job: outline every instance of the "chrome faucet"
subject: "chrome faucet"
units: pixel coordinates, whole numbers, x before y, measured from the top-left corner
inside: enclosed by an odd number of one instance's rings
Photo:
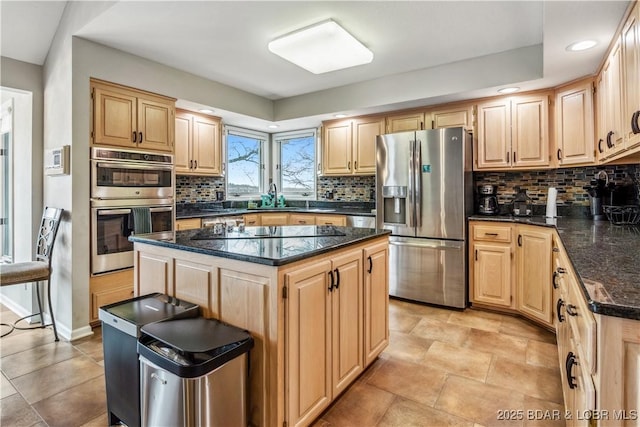
[[[274,207],[276,206],[277,202],[277,188],[275,183],[273,182],[271,182],[269,186],[269,189],[268,194],[272,197],[274,205]]]

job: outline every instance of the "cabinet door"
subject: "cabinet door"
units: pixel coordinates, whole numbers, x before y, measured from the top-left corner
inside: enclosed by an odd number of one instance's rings
[[[640,126],[640,80],[640,7],[636,4],[635,8],[626,22],[621,35],[622,47],[622,62],[624,66],[623,74],[624,78],[624,96],[625,94],[622,122],[627,149],[634,148],[640,144],[640,129],[634,134],[632,126]]]
[[[511,166],[511,138],[510,121],[511,117],[510,104],[509,100],[500,100],[478,104],[477,165],[477,169],[507,168]]]
[[[622,67],[621,60],[622,58],[620,46],[620,39],[615,44],[603,68],[602,74],[603,84],[607,87],[604,93],[603,106],[604,122],[606,134],[604,135],[605,139],[605,153],[604,157],[611,157],[617,154],[624,149],[624,132],[622,131],[621,118],[622,99],[621,74]]]
[[[181,112],[176,112],[175,127],[175,145],[174,162],[176,174],[191,172],[192,160],[191,150],[192,132],[192,115]]]
[[[326,175],[348,175],[352,173],[352,125],[350,121],[325,125],[323,135],[324,135],[322,143],[323,149],[322,164],[323,162],[323,173]]]
[[[424,129],[424,112],[414,112],[410,113],[402,114],[391,116],[386,116],[386,133],[391,133],[407,131],[415,131]]]
[[[193,119],[193,142],[192,149],[194,164],[194,172],[200,175],[221,175],[221,136],[220,121],[195,115]]]
[[[517,249],[517,308],[519,312],[552,326],[551,296],[552,292],[552,261],[551,257],[552,243],[552,232],[538,229],[536,227],[518,226]]]
[[[331,292],[332,302],[332,353],[333,367],[332,372],[333,396],[336,396],[347,388],[364,369],[363,360],[363,318],[362,253],[359,249],[332,259],[332,266],[335,282],[335,286]]]
[[[329,290],[329,278],[328,274],[331,269],[331,261],[325,260],[308,267],[285,274],[285,283],[288,287],[288,297],[286,301],[287,324],[286,331],[286,351],[289,356],[286,362],[288,399],[288,425],[293,426],[309,425],[329,404],[332,398],[331,377],[332,368],[331,353],[331,294]]]
[[[607,147],[606,143],[607,129],[607,101],[608,97],[606,93],[607,91],[607,87],[604,72],[601,72],[596,79],[596,155],[598,161],[604,160],[607,156]]]
[[[364,248],[364,359],[364,365],[369,366],[388,344],[389,338],[388,315],[389,294],[388,287],[388,244],[384,243]]]
[[[474,302],[505,307],[512,307],[511,282],[512,278],[511,255],[511,245],[484,243],[480,244],[474,243],[472,247],[473,265],[473,293],[472,297]]]
[[[376,164],[376,136],[386,133],[384,131],[385,122],[384,118],[376,117],[378,118],[361,119],[355,120],[353,124],[353,169],[355,174],[371,175],[375,174]]]
[[[514,97],[511,106],[511,137],[512,165],[518,167],[549,166],[549,142],[548,107],[549,103],[548,96],[535,95],[524,97]]]
[[[139,137],[138,142],[139,148],[147,149],[157,151],[165,151],[172,152],[174,145],[174,127],[175,115],[173,105],[166,102],[161,102],[157,100],[138,98],[137,104],[138,118],[137,128]]]
[[[430,112],[431,129],[434,129],[463,126],[473,128],[473,110],[471,106],[461,106],[456,108],[437,110]]]
[[[102,144],[132,148],[136,145],[133,138],[134,134],[137,130],[136,123],[137,99],[135,95],[127,93],[96,86],[93,91],[94,101],[94,144]]]
[[[261,224],[260,219],[260,215],[256,214],[246,214],[244,215],[243,216],[243,220],[246,226],[260,226]]]
[[[593,163],[595,159],[594,154],[593,95],[591,79],[581,84],[558,92],[556,96],[556,138],[558,147],[556,155],[560,165],[567,165]]]
[[[217,317],[218,311],[217,268],[210,265],[198,263],[186,260],[176,259],[174,267],[175,275],[173,295],[177,298],[199,305],[202,312],[202,316],[208,318]]]

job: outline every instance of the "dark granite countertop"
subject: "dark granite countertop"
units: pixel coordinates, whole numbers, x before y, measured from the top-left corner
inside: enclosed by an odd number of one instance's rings
[[[475,215],[469,220],[502,221],[555,227],[579,278],[590,309],[595,313],[613,316],[640,320],[640,226],[614,225],[606,221],[595,221],[585,218],[560,217],[551,221],[543,217],[523,217],[501,216],[492,217]]]
[[[241,235],[237,231],[221,238],[203,236],[203,233],[212,233],[211,229],[199,229],[174,232],[174,239],[157,240],[148,235],[129,236],[130,241],[143,243],[175,249],[249,262],[273,266],[280,266],[379,237],[390,234],[390,231],[362,228],[323,226],[279,226],[277,227],[245,227],[246,236]],[[263,236],[251,238],[251,234]],[[305,233],[295,233],[300,229]],[[285,237],[281,237],[284,231]]]
[[[304,202],[297,201],[295,204],[281,208],[266,208],[246,209],[246,203],[234,207],[232,203],[220,204],[180,204],[176,205],[176,219],[201,218],[234,216],[255,213],[279,212],[296,213],[323,214],[334,214],[375,217],[375,214],[371,212],[375,205],[368,202],[311,202],[309,209]]]

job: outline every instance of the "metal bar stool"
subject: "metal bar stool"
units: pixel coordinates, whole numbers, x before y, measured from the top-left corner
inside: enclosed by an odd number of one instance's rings
[[[18,319],[12,325],[1,324],[12,328],[0,336],[4,337],[16,329],[20,330],[44,328],[51,325],[45,323],[40,294],[40,282],[47,281],[47,293],[49,312],[56,342],[59,341],[52,308],[50,283],[51,271],[51,256],[57,233],[63,209],[45,207],[36,244],[36,261],[31,261],[0,265],[0,286],[6,286],[31,282],[35,282],[38,307],[39,312]],[[19,327],[16,323],[40,315],[40,325],[33,327]]]

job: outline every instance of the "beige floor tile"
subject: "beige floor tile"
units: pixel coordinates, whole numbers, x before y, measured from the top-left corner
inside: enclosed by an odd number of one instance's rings
[[[13,332],[9,335],[3,338],[0,338],[0,357],[4,357],[8,355],[18,353],[42,345],[49,343],[54,342],[54,338],[52,330],[49,328],[26,331],[21,331],[22,333]]]
[[[425,357],[421,363],[429,367],[480,381],[484,381],[487,375],[493,356],[489,353],[479,351],[460,347],[449,344],[436,341],[431,346]]]
[[[420,320],[420,316],[412,314],[408,314],[400,312],[389,312],[389,329],[393,331],[398,331],[408,333],[417,325]]]
[[[510,316],[505,316],[502,321],[502,325],[499,332],[507,334],[544,342],[554,344],[556,344],[555,334],[541,327],[536,325],[529,321],[521,318]]]
[[[8,378],[12,379],[37,370],[54,364],[80,355],[81,353],[77,350],[68,342],[54,342],[34,348],[0,358],[0,367]]]
[[[502,324],[501,318],[496,318],[497,314],[475,310],[467,310],[463,312],[453,312],[449,318],[448,322],[452,324],[478,329],[495,332],[499,332]]]
[[[423,427],[427,426],[434,427],[474,427],[472,422],[438,410],[422,405],[411,400],[403,399],[396,399],[387,411],[377,427]]]
[[[526,364],[514,362],[503,358],[497,358],[492,365],[486,380],[487,384],[491,384],[517,391],[529,396],[562,404],[563,402],[561,380],[557,370]]]
[[[412,335],[432,340],[435,340],[461,346],[468,338],[470,332],[470,328],[465,326],[459,326],[451,323],[430,319],[423,318],[411,332]]]
[[[526,358],[527,345],[528,339],[487,331],[479,329],[471,328],[470,332],[467,339],[462,346],[466,348],[481,351],[508,358],[524,363]]]
[[[391,298],[390,301],[390,312],[398,311],[407,314],[417,315],[424,318],[446,322],[453,311],[451,310],[418,303],[412,303]]]
[[[42,421],[42,419],[34,409],[25,401],[23,397],[18,394],[14,394],[0,400],[0,426],[18,426],[23,427],[32,426]]]
[[[25,375],[16,378],[12,380],[15,387],[25,398],[28,402],[32,404],[62,391],[68,389],[84,382],[90,379],[103,375],[104,369],[85,355],[70,359],[66,360]]]
[[[530,364],[549,368],[558,369],[560,368],[557,348],[557,345],[534,340],[529,340],[527,345],[526,356],[526,362]]]
[[[524,399],[523,394],[499,387],[457,376],[451,374],[448,378],[437,402],[435,408],[464,418],[486,426],[523,426],[523,420],[500,420],[501,411],[512,410],[522,410]]]
[[[16,389],[14,388],[10,382],[5,376],[4,374],[0,374],[0,399],[2,399],[13,394],[17,393]]]
[[[394,359],[390,359],[383,364],[378,370],[367,379],[367,383],[400,396],[428,406],[433,406],[443,386],[446,379],[446,373],[432,368],[417,364]]]
[[[321,421],[320,426],[329,426],[336,427],[374,426],[378,423],[389,407],[395,398],[393,394],[367,384],[355,383],[320,417]]]
[[[524,406],[525,414],[525,427],[564,427],[566,423],[564,419],[564,405],[534,398],[533,397],[525,396]]]
[[[399,332],[395,332],[390,335],[389,344],[384,351],[384,355],[408,361],[417,362],[421,361],[425,356],[433,341],[428,339],[413,335]]]
[[[59,426],[79,426],[94,420],[106,411],[106,397],[104,375],[97,377],[38,402],[33,406],[47,423],[52,427]]]
[[[104,359],[103,354],[103,346],[101,332],[101,328],[95,328],[93,331],[93,336],[84,338],[80,340],[73,342],[74,347],[78,350],[82,352],[93,359],[94,361],[99,362]]]

